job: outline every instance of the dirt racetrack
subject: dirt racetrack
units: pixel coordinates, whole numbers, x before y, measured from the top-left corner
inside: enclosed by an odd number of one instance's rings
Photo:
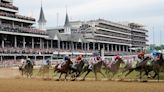
[[[43,80],[39,78],[34,78],[30,79],[18,77],[18,74],[20,73],[16,72],[14,74],[14,71],[10,69],[5,70],[5,71],[2,69],[0,69],[0,88],[0,92],[164,92],[164,83],[152,82],[143,83],[139,82],[124,82],[106,81],[74,81],[76,82],[68,81],[55,81],[54,79],[52,80]],[[1,75],[4,74],[3,76]],[[7,76],[8,75],[10,76]]]

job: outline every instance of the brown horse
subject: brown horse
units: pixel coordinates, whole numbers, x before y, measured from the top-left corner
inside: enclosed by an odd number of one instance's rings
[[[60,79],[63,73],[64,75],[65,73],[65,81],[66,79],[66,78],[70,70],[70,66],[72,63],[72,62],[69,58],[69,60],[65,62],[65,64],[60,67],[62,68],[58,68],[58,66],[61,64],[57,64],[54,69],[54,74],[55,72],[60,73],[60,75],[58,79],[56,80],[60,80]]]
[[[112,77],[110,78],[114,77],[115,74],[119,71],[120,67],[121,64],[125,62],[121,59],[123,58],[119,58],[115,60],[115,64],[114,62],[110,63],[106,63],[105,66],[107,70],[106,72],[108,75],[110,71],[112,73]]]

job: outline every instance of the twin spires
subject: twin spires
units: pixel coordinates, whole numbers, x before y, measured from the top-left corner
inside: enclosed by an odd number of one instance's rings
[[[45,30],[45,26],[47,21],[46,20],[44,14],[42,4],[42,0],[41,2],[41,6],[39,20],[38,21],[39,29],[44,30]],[[71,34],[71,23],[70,25],[68,14],[66,9],[66,14],[64,28],[64,34]]]

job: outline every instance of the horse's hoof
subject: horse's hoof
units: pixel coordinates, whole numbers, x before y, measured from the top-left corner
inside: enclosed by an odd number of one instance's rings
[[[75,81],[75,79],[70,80],[73,81]]]
[[[56,81],[59,81],[59,79],[56,79]]]
[[[85,79],[81,79],[80,81],[85,81]]]

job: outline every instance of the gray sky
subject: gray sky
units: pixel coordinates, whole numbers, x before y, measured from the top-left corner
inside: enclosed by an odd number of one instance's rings
[[[145,25],[149,31],[148,36],[149,34],[149,43],[153,43],[160,44],[160,43],[164,44],[164,0],[43,0],[43,6],[45,15],[47,22],[47,27],[55,27],[57,24],[57,12],[59,16],[59,25],[63,25],[64,23],[65,16],[66,10],[66,5],[68,8],[68,13],[71,21],[72,20],[83,20],[81,21],[88,20],[92,20],[100,18],[106,19],[111,21],[118,22],[123,21],[134,22]],[[40,9],[41,4],[41,0],[14,0],[14,5],[18,6],[19,8],[19,14],[30,16],[32,16],[38,20]]]

